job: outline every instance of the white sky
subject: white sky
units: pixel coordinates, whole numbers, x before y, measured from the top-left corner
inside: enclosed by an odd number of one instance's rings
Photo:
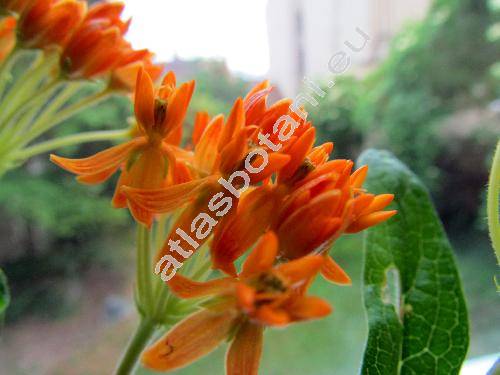
[[[266,22],[266,6],[267,0],[125,0],[125,17],[132,17],[132,24],[128,33],[127,38],[135,48],[148,48],[156,54],[158,60],[163,61],[169,60],[176,55],[181,58],[208,57],[224,58],[231,70],[253,76],[265,75],[269,68],[269,57]]]

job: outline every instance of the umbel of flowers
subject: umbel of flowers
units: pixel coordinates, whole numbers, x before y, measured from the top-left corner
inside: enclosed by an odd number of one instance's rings
[[[147,68],[139,68],[135,87],[134,106],[137,124],[130,140],[83,159],[70,159],[52,155],[51,160],[76,176],[80,183],[98,184],[119,173],[113,200],[114,207],[129,209],[138,226],[136,299],[141,321],[117,369],[117,373],[129,373],[140,356],[143,365],[155,370],[168,371],[183,367],[212,351],[223,341],[230,341],[226,359],[226,374],[258,374],[264,330],[327,316],[331,311],[329,303],[319,297],[309,295],[308,290],[316,277],[320,276],[335,284],[350,285],[350,278],[328,253],[341,234],[355,233],[389,219],[396,211],[383,211],[393,200],[393,194],[371,195],[362,186],[368,171],[366,166],[354,171],[352,160],[330,159],[333,143],[315,146],[315,128],[306,118],[292,111],[290,99],[283,99],[269,106],[268,95],[271,89],[267,80],[254,87],[245,98],[236,99],[227,119],[222,115],[211,117],[205,113],[198,113],[190,140],[183,143],[183,125],[195,82],[177,84],[173,72],[167,73],[157,88]],[[260,170],[247,179],[236,183],[234,177],[246,164]],[[149,340],[157,328],[165,325],[173,325],[162,338],[151,344]],[[174,267],[165,284],[154,272],[155,264],[158,272]],[[241,270],[237,269],[235,262],[244,257]],[[279,119],[291,118],[296,126]],[[230,187],[220,181],[232,181]]]
[[[91,132],[60,138],[51,138],[51,129],[80,111],[98,103],[114,94],[127,95],[133,92],[138,68],[143,67],[153,79],[159,77],[163,68],[152,63],[152,54],[147,50],[134,50],[125,37],[130,22],[120,18],[124,5],[119,2],[100,2],[89,7],[86,1],[78,0],[0,0],[0,175],[22,163],[30,157],[62,146],[81,143],[86,141],[116,139],[128,137],[129,130]],[[91,95],[83,96],[82,92],[87,92],[90,85]],[[18,71],[18,66],[26,66],[26,71]]]

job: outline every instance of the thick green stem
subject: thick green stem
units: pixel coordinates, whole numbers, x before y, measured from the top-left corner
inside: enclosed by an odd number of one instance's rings
[[[99,131],[85,132],[58,138],[36,144],[15,153],[11,158],[16,159],[25,160],[36,155],[67,146],[76,145],[87,142],[100,141],[107,141],[130,138],[130,130],[126,129],[127,130],[119,130]]]
[[[488,223],[491,241],[497,257],[498,264],[500,265],[500,214],[499,210],[500,202],[500,141],[499,141],[496,148],[489,180],[487,203]]]
[[[143,318],[130,340],[124,352],[115,372],[116,375],[126,375],[131,374],[135,367],[141,353],[149,341],[155,330],[155,325],[153,321],[147,318]]]

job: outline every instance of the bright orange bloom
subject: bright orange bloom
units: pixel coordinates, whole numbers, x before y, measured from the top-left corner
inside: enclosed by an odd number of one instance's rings
[[[355,232],[388,219],[396,211],[381,211],[392,201],[392,195],[374,196],[363,192],[361,186],[366,176],[366,167],[350,175],[353,163],[346,160],[327,161],[334,145],[330,142],[313,148],[316,133],[312,124],[290,111],[290,100],[283,100],[271,106],[267,106],[266,99],[271,89],[265,81],[253,89],[243,101],[237,100],[227,122],[220,115],[210,121],[207,114],[199,114],[196,118],[192,141],[195,146],[191,175],[199,178],[186,184],[148,191],[140,189],[125,188],[126,195],[144,209],[160,213],[168,212],[194,201],[198,193],[206,198],[205,205],[210,197],[208,192],[224,191],[215,181],[220,177],[226,177],[236,170],[243,170],[243,158],[256,147],[258,130],[266,129],[272,131],[276,124],[278,133],[296,122],[297,127],[291,136],[282,143],[282,149],[277,153],[264,146],[269,155],[269,163],[262,173],[250,176],[252,184],[262,182],[261,186],[249,188],[216,227],[211,245],[213,266],[235,277],[234,262],[248,250],[267,229],[272,228],[282,239],[282,256],[293,259],[315,252],[325,252],[341,234]],[[158,259],[169,252],[168,241],[180,239],[174,230],[178,227],[186,229],[203,208],[201,199],[197,199],[198,211],[194,210],[192,205],[185,210],[192,216],[181,215],[159,254]],[[327,259],[325,273],[330,280],[340,283],[349,283],[349,278],[332,259]],[[278,145],[278,135],[274,134],[270,139]],[[261,161],[257,156],[254,162],[258,166]],[[203,185],[204,193],[199,189]]]
[[[331,308],[327,302],[319,298],[305,295],[307,289],[311,281],[321,268],[324,258],[320,256],[309,256],[273,267],[278,251],[278,242],[274,233],[270,232],[264,236],[245,262],[238,279],[228,278],[217,279],[206,282],[192,281],[182,276],[176,276],[169,283],[172,292],[182,298],[196,298],[212,296],[212,302],[207,304],[206,308],[189,316],[179,323],[143,353],[142,362],[146,367],[162,371],[174,370],[185,366],[214,350],[222,341],[232,338],[226,359],[226,371],[228,375],[244,374],[248,375],[257,374],[262,349],[263,333],[265,327],[280,327],[296,322],[324,317],[331,312]]]
[[[178,151],[176,144],[194,88],[194,81],[183,84],[177,88],[174,74],[170,72],[166,75],[160,88],[155,92],[151,78],[144,70],[140,69],[138,74],[135,95],[135,113],[138,123],[139,134],[133,140],[98,153],[93,156],[82,159],[68,159],[51,155],[51,160],[63,168],[78,175],[78,181],[90,184],[96,184],[105,181],[121,167],[121,173],[117,184],[113,203],[115,207],[122,208],[128,205],[132,214],[136,220],[148,226],[152,225],[153,213],[128,200],[122,193],[120,188],[124,185],[142,189],[156,189],[176,183],[176,171],[179,167],[176,158]]]
[[[47,48],[53,46],[64,46],[70,38],[73,31],[82,21],[85,15],[87,6],[85,1],[73,0],[63,0],[59,1],[51,0],[36,0],[24,9],[19,24],[20,41],[26,46],[32,48]]]
[[[16,29],[16,18],[12,16],[8,16],[0,20],[0,63],[10,54],[14,47],[16,42],[16,37],[15,33]]]
[[[133,89],[135,78],[140,67],[144,68],[154,81],[161,74],[162,68],[151,63],[152,55],[148,50],[134,50],[129,43],[123,38],[129,26],[130,21],[123,21],[120,17],[124,7],[122,2],[103,2],[92,5],[80,26],[75,30],[61,56],[61,64],[65,73],[71,78],[91,78],[113,73],[111,80],[111,87],[115,89]]]
[[[249,134],[254,132],[255,127],[246,125],[243,101],[239,98],[235,103],[226,122],[221,114],[210,121],[206,115],[198,116],[193,139],[195,145],[194,152],[186,164],[190,166],[189,175],[193,176],[193,180],[177,186],[149,190],[127,186],[123,188],[124,194],[136,204],[146,210],[157,213],[164,213],[172,211],[194,201],[194,196],[202,196],[205,200],[204,207],[215,193],[228,193],[217,181],[221,177],[226,179],[234,172],[244,168],[244,161],[247,156],[256,146],[249,143]],[[280,153],[269,153],[267,166],[261,172],[250,176],[250,184],[255,185],[267,179],[289,162],[290,156]],[[170,240],[176,241],[178,236],[175,232],[176,228],[189,228],[192,221],[200,212],[203,208],[201,198],[194,203],[201,209],[197,211],[190,207],[185,208],[185,212],[190,212],[191,216],[181,215],[158,255],[158,260],[169,251],[168,244]],[[261,165],[261,157],[257,156],[251,161],[251,165]],[[235,211],[239,201],[235,198],[231,209]],[[249,197],[256,197],[258,190],[253,193],[249,193]],[[258,231],[258,236],[252,235],[255,241],[263,231]],[[269,208],[268,201],[265,206]],[[228,221],[225,217],[224,222]]]

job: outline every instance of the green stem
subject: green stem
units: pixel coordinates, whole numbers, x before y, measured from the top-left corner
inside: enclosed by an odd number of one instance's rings
[[[4,91],[7,84],[12,78],[11,70],[17,61],[21,58],[23,54],[27,54],[29,51],[19,49],[17,46],[15,48],[5,60],[4,60],[0,69],[0,94],[3,98]]]
[[[33,145],[17,152],[11,157],[14,159],[18,159],[25,160],[36,155],[67,146],[75,145],[87,142],[100,141],[108,141],[121,139],[125,139],[130,136],[130,130],[124,130],[97,131],[85,132],[76,134],[53,139]]]
[[[51,82],[53,81],[50,76],[50,71],[54,65],[54,55],[44,55],[42,54],[37,57],[28,71],[16,80],[15,84],[13,86],[2,100],[0,104],[0,123],[4,126],[25,104],[31,100],[34,92],[36,93],[40,85],[48,80]],[[58,80],[56,76],[56,81]]]
[[[47,116],[45,116],[35,123],[27,134],[23,137],[27,143],[32,140],[33,140],[46,131],[66,120],[74,115],[99,103],[110,96],[112,92],[105,90],[89,96],[84,99],[61,110],[53,115],[49,111]],[[74,90],[70,90],[68,94],[73,94]],[[68,96],[67,92],[64,96]]]
[[[139,325],[130,340],[124,352],[115,372],[116,375],[126,375],[131,374],[141,353],[149,341],[155,330],[155,324],[150,320],[145,318],[141,320]]]
[[[142,313],[147,316],[151,316],[152,310],[152,301],[153,297],[151,276],[152,272],[151,260],[150,237],[150,230],[141,224],[137,224],[137,267],[136,271],[137,285],[137,295],[139,304],[140,304],[139,308]]]
[[[500,214],[499,210],[500,202],[500,141],[499,141],[496,148],[489,180],[488,194],[487,199],[487,205],[488,223],[491,241],[496,254],[498,264],[500,265]]]
[[[42,108],[49,98],[55,94],[62,83],[60,82],[55,82],[40,93],[32,97],[33,100],[29,102],[29,107],[25,107],[22,111],[14,114],[6,120],[5,124],[2,124],[3,128],[0,132],[0,138],[3,151],[7,149],[16,148],[23,145],[22,141],[25,134],[28,130],[36,115],[43,116],[44,111],[40,112],[40,108]]]

